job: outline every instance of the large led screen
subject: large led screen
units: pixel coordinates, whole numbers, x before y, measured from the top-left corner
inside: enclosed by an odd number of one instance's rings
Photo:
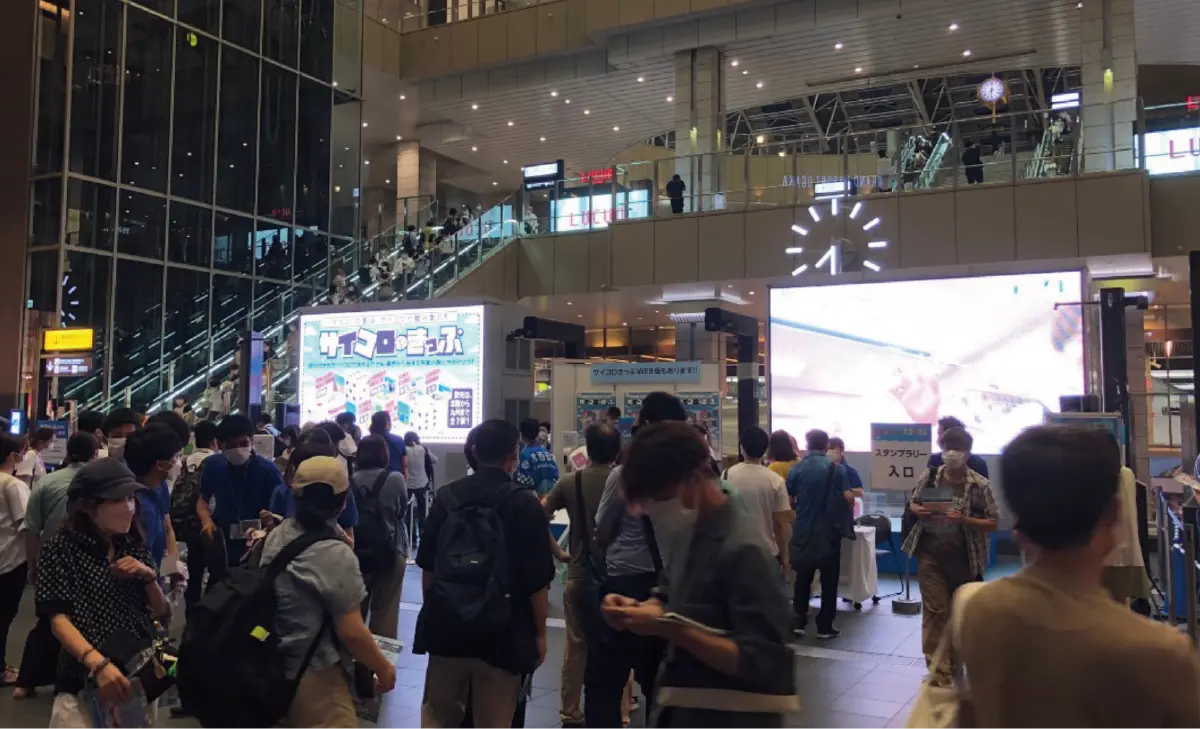
[[[482,306],[448,308],[412,309],[306,315],[301,318],[301,338],[299,400],[302,422],[330,420],[345,411],[354,414],[359,425],[366,431],[374,411],[386,411],[391,415],[394,432],[416,431],[424,442],[462,443],[470,429],[482,422],[483,378],[482,338],[484,311]]]
[[[1044,412],[1059,410],[1059,396],[1083,393],[1084,377],[1080,272],[961,278],[772,289],[770,297],[769,367],[772,428],[786,429],[803,442],[803,433],[816,427],[843,438],[849,451],[870,450],[870,423],[932,423],[943,416],[958,416],[973,434],[975,453],[996,453],[1024,427],[1043,422]]]

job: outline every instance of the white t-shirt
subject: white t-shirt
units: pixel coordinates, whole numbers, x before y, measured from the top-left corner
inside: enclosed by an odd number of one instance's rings
[[[0,574],[8,574],[27,560],[24,536],[19,534],[18,530],[25,517],[27,503],[29,498],[30,490],[27,485],[16,477],[6,474],[0,474]]]
[[[26,454],[22,461],[18,464],[15,474],[18,478],[30,478],[30,488],[35,487],[42,477],[46,476],[46,471],[44,463],[39,453],[32,448],[28,448]]]
[[[724,478],[740,495],[748,513],[764,538],[766,544],[776,556],[781,546],[776,544],[774,533],[774,521],[776,513],[790,511],[790,505],[784,479],[765,466],[740,462],[728,469]]]

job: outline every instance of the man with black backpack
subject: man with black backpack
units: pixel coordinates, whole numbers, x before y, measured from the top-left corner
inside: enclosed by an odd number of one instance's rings
[[[519,433],[513,425],[501,420],[488,420],[477,428],[473,451],[479,467],[473,475],[442,487],[437,493],[427,520],[416,562],[423,571],[424,602],[417,623],[413,653],[429,655],[422,711],[422,727],[459,727],[462,721],[468,692],[476,726],[509,726],[516,708],[523,675],[532,673],[545,659],[548,587],[554,577],[554,563],[546,533],[548,521],[533,493],[514,484],[511,475],[517,466]]]

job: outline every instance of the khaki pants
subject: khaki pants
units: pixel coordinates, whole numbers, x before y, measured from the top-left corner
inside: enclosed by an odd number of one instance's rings
[[[952,686],[954,658],[952,650],[938,666],[933,665],[935,655],[949,623],[953,593],[961,586],[973,580],[964,570],[953,570],[964,574],[951,574],[929,555],[919,555],[918,560],[918,580],[923,604],[922,617],[922,649],[934,684],[940,686]]]
[[[393,639],[397,639],[399,608],[406,564],[405,557],[397,553],[395,564],[391,570],[370,577],[367,581],[368,596],[363,603],[362,612],[365,620],[369,616],[368,627],[373,634]]]
[[[283,723],[291,727],[355,727],[359,725],[347,676],[339,662],[320,670],[305,672],[301,679],[294,698]]]
[[[560,721],[565,725],[570,724],[583,725],[584,715],[580,707],[585,669],[587,661],[587,646],[586,637],[576,603],[583,579],[568,576],[564,591],[565,644],[561,675],[561,690]],[[631,674],[622,698],[622,708],[623,726],[628,726],[632,702],[633,680]]]
[[[429,655],[421,714],[421,727],[456,729],[461,725],[466,708],[465,704],[469,690],[472,701],[472,711],[475,727],[511,727],[521,685],[521,676],[492,666],[477,658],[457,658]]]

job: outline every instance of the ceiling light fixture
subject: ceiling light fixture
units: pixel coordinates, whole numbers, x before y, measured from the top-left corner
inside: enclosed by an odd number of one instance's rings
[[[556,97],[558,96],[558,92],[556,91],[551,91],[550,94],[552,97]]]
[[[571,102],[571,100],[569,99],[565,99],[564,102],[566,104],[570,104]]]
[[[583,115],[590,115],[590,111],[589,109],[585,109],[583,113],[585,114]]]
[[[971,56],[971,50],[969,49],[965,49],[962,54],[965,58]]]
[[[789,255],[797,255],[802,254],[804,249],[801,247],[789,247],[785,249],[785,253]]]
[[[477,103],[473,103],[471,106],[472,110],[478,110],[479,108],[478,104]]]
[[[803,264],[793,270],[791,274],[793,277],[799,275],[804,272],[808,269],[808,264]]]
[[[742,75],[748,75],[749,71],[747,70],[743,70],[742,73]]]
[[[755,291],[749,291],[748,294],[752,296],[755,295]]]
[[[510,120],[507,122],[507,126],[512,127],[514,126],[514,122]]]
[[[959,25],[956,23],[951,23],[949,26],[949,31],[956,31],[959,29]]]
[[[880,271],[880,266],[873,262],[869,260],[863,260],[863,266],[875,272]]]
[[[543,136],[539,138],[541,142],[545,142],[546,141],[546,137]]]
[[[406,100],[406,96],[403,94],[402,93],[399,97],[400,100]]]
[[[365,121],[361,123],[363,128],[367,128],[369,126],[368,122]]]
[[[503,164],[507,165],[508,164],[508,160],[506,158],[504,161],[503,159]]]
[[[472,146],[471,151],[473,152],[477,152],[478,150],[479,149],[475,146]]]
[[[756,136],[756,143],[761,144],[763,144],[765,139],[764,135],[760,134]]]
[[[734,58],[731,62],[731,66],[736,68],[739,64],[739,60]]]
[[[856,74],[860,74],[864,71],[862,67],[857,67],[853,70]]]
[[[668,96],[667,95],[666,100],[668,103],[672,103],[674,100],[673,96]]]
[[[851,211],[849,217],[852,219],[856,218],[862,208],[863,202],[856,202]]]
[[[645,81],[645,78],[642,76],[638,76],[637,78],[637,82],[641,83]]]
[[[402,141],[403,138],[402,135],[396,135],[396,140],[398,141]]]
[[[808,236],[808,230],[797,224],[791,225],[791,230],[798,234],[802,236]]]
[[[764,87],[764,82],[760,81],[756,83],[756,88],[761,89]]]
[[[385,184],[391,184],[391,180],[389,179],[387,180],[385,180]]]
[[[492,183],[493,186],[497,186],[498,184],[498,182],[494,181]]]
[[[785,157],[785,151],[781,150],[778,152],[778,156],[782,158],[783,157]]]
[[[364,163],[366,165],[370,165],[370,161],[369,160],[365,160]]]
[[[870,221],[863,226],[863,230],[866,231],[870,230],[879,225],[881,221],[880,217],[875,217]]]
[[[885,240],[877,240],[875,241],[870,241],[868,244],[868,248],[873,249],[879,249],[886,248],[889,243]]]
[[[843,46],[843,43],[839,41],[840,42],[836,42],[834,46],[835,50],[842,50]]]
[[[620,127],[618,126],[613,126],[613,130],[614,132],[618,132],[620,131]]]

